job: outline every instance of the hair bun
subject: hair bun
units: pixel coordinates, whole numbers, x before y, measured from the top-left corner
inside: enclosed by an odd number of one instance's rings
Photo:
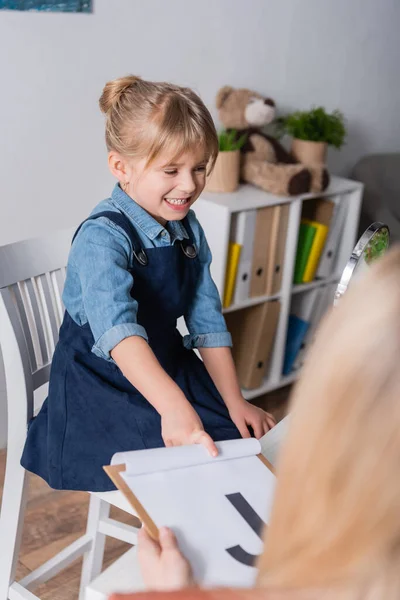
[[[125,77],[119,78],[106,83],[99,101],[99,105],[102,112],[106,114],[120,101],[122,95],[137,82],[140,81],[142,77],[131,75]]]

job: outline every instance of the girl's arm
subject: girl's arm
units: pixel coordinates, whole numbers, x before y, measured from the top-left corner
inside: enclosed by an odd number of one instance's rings
[[[248,426],[252,427],[255,437],[260,438],[276,424],[275,420],[272,415],[255,406],[248,403],[244,398],[241,391],[230,347],[219,347],[211,348],[201,347],[199,351],[206,368],[223,399],[228,409],[233,422],[234,422],[240,433],[245,438],[250,437]]]
[[[222,397],[229,410],[237,405],[242,403],[244,399],[239,384],[235,367],[230,347],[217,347],[215,348],[200,348],[198,349],[208,372]]]
[[[232,420],[243,437],[250,437],[249,426],[253,429],[254,435],[258,438],[262,437],[269,429],[275,425],[275,421],[270,414],[248,403],[242,396],[230,348],[231,340],[222,312],[221,302],[217,288],[211,276],[210,269],[212,257],[203,229],[192,211],[188,215],[193,230],[197,231],[200,269],[199,276],[196,288],[193,292],[192,302],[185,315],[185,319],[189,334],[184,339],[184,345],[188,348],[197,348],[200,353],[207,370],[221,395],[229,411]]]
[[[179,387],[161,366],[147,342],[140,336],[131,336],[124,339],[111,350],[111,356],[123,374],[138,391],[150,402],[161,416],[162,436],[166,446],[172,446],[197,443],[203,444],[214,457],[218,452],[212,439],[204,430],[200,419],[195,411]]]

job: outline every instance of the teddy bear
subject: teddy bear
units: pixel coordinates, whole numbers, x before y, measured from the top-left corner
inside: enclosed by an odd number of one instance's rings
[[[242,146],[241,175],[242,180],[260,187],[264,190],[279,195],[296,195],[311,192],[317,193],[326,189],[329,183],[329,173],[323,165],[307,166],[301,164],[280,144],[278,140],[262,131],[264,126],[274,121],[275,117],[275,102],[271,99],[263,96],[256,92],[244,88],[238,89],[228,86],[223,86],[217,93],[216,104],[222,124],[228,131],[232,129],[236,130],[238,138],[246,134],[246,143]]]

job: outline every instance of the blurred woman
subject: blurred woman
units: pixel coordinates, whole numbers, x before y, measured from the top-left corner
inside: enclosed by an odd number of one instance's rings
[[[256,590],[201,590],[194,587],[190,566],[180,552],[172,532],[163,530],[159,543],[153,542],[146,532],[142,532],[139,546],[141,566],[148,590],[175,590],[161,596],[162,600],[172,597],[183,600],[276,600],[282,599],[389,600],[400,599],[400,247],[395,247],[348,290],[336,309],[330,310],[321,325],[291,400],[291,418],[288,435],[279,460],[276,493],[264,550],[260,559]],[[128,596],[113,596],[113,600],[122,599]],[[143,594],[135,594],[135,600],[139,600]]]

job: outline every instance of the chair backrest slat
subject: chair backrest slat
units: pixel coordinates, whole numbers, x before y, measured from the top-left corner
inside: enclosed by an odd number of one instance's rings
[[[58,270],[51,272],[50,276],[52,283],[52,289],[54,293],[55,307],[55,315],[58,324],[58,328],[60,327],[62,322],[64,309],[62,301],[62,292],[64,285],[66,276],[66,272],[65,268],[63,268]]]
[[[42,305],[45,307],[44,314],[44,318],[46,322],[46,331],[48,335],[47,344],[48,342],[50,356],[53,354],[56,343],[58,339],[58,335],[59,325],[56,316],[57,308],[52,287],[51,274],[47,273],[35,278],[37,283],[38,291]]]
[[[30,322],[31,331],[34,342],[34,346],[36,351],[36,362],[39,368],[41,367],[49,362],[50,358],[46,342],[45,328],[43,308],[39,303],[36,283],[34,279],[30,279],[20,283],[21,288],[25,289],[26,293],[25,297],[29,303],[33,318]]]
[[[37,353],[34,346],[35,341],[31,331],[32,318],[29,312],[29,307],[26,298],[24,302],[23,294],[24,290],[21,290],[21,286],[18,282],[13,285],[9,286],[10,296],[14,302],[13,303],[13,309],[20,321],[29,357],[30,365],[32,373],[36,371],[38,367],[36,357]],[[9,312],[11,308],[9,305]]]
[[[40,239],[28,240],[0,247],[0,292],[6,295],[7,301],[4,306],[16,337],[21,356],[25,356],[24,361],[25,377],[30,377],[33,389],[36,389],[48,381],[50,366],[64,312],[62,300],[62,292],[66,276],[66,267],[71,241],[74,231],[70,229],[51,234]],[[0,341],[3,352],[7,352],[7,341],[0,335]],[[25,357],[29,356],[29,366]],[[19,323],[17,336],[16,324]],[[8,388],[11,381],[7,381]]]

